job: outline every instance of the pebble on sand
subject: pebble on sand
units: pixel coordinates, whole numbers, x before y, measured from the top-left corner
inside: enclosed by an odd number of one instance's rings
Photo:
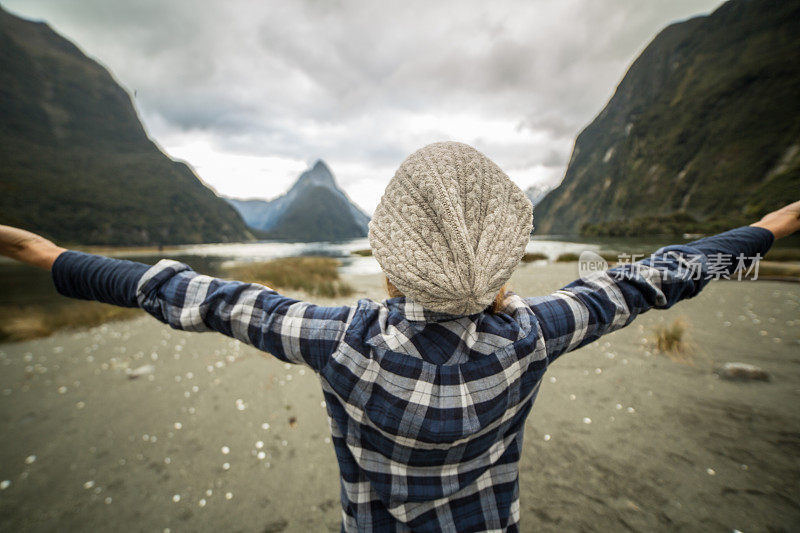
[[[148,364],[139,367],[133,370],[128,370],[128,379],[136,379],[142,376],[154,373],[155,368],[152,364]]]
[[[727,362],[721,366],[717,367],[714,371],[720,378],[731,381],[770,381],[770,375],[764,370],[754,365],[738,362]]]

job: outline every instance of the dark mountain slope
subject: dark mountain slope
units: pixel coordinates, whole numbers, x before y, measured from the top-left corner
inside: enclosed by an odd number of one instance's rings
[[[204,185],[187,165],[170,159],[147,137],[127,94],[101,65],[88,58],[74,45],[51,30],[46,24],[25,21],[0,9],[0,222],[36,231],[63,242],[90,244],[146,244],[230,241],[247,239],[251,236],[240,216],[222,199]]]
[[[800,184],[800,2],[775,0],[731,0],[711,14],[671,25],[662,31],[634,62],[603,111],[578,136],[563,182],[543,199],[536,208],[537,233],[574,233],[581,229],[602,233],[605,229],[625,227],[625,219],[672,216],[698,220],[697,224],[683,223],[687,230],[712,230],[748,221],[797,197]]]

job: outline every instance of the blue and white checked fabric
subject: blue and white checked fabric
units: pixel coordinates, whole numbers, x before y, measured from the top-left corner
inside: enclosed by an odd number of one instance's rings
[[[695,296],[711,278],[713,259],[721,253],[730,258],[764,256],[775,239],[768,230],[746,226],[680,246],[664,247],[646,260],[597,273],[544,297],[524,298],[510,293],[501,312],[456,316],[434,313],[400,297],[379,302],[363,299],[351,306],[324,307],[287,298],[264,286],[221,280],[197,274],[184,264],[165,260],[154,266],[67,250],[54,261],[52,272],[55,287],[62,295],[131,307],[138,306],[175,328],[191,331],[218,331],[268,352],[285,361],[308,365],[319,375],[330,418],[331,431],[341,474],[342,530],[353,531],[516,531],[520,520],[518,469],[524,426],[546,369],[556,358],[625,325],[650,308],[668,308],[679,300]],[[723,274],[733,273],[735,261],[720,262]]]
[[[349,531],[517,531],[520,513],[518,471],[525,419],[530,412],[545,370],[556,358],[630,323],[635,316],[651,308],[665,308],[697,294],[707,282],[705,274],[694,280],[685,267],[690,254],[700,258],[701,273],[707,272],[706,257],[693,247],[675,246],[663,248],[646,260],[600,272],[544,297],[526,298],[510,293],[501,313],[484,312],[468,316],[453,316],[429,311],[402,297],[377,302],[363,298],[351,306],[325,307],[291,299],[261,285],[222,280],[194,273],[187,265],[165,259],[145,272],[139,281],[136,296],[139,306],[171,327],[191,331],[219,331],[289,362],[308,365],[319,375],[330,419],[330,428],[341,473],[342,530]]]

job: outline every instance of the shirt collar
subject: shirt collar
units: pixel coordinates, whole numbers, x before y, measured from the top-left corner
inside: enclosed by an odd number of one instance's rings
[[[431,310],[425,308],[420,304],[411,300],[407,300],[405,296],[386,299],[383,303],[391,310],[401,313],[408,321],[425,322],[438,322],[458,319],[467,316],[474,316],[472,315],[455,315]],[[483,312],[474,314],[480,314]]]

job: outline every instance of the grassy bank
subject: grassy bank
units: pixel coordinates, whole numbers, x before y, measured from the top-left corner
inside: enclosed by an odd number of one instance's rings
[[[60,330],[93,327],[107,322],[130,319],[143,315],[140,309],[122,308],[96,302],[87,302],[79,301],[56,307],[40,305],[20,306],[8,306],[0,308],[0,342],[16,342],[46,337]]]
[[[309,256],[284,258],[262,262],[235,265],[225,269],[225,276],[247,282],[262,284],[277,290],[285,289],[300,290],[312,296],[318,296],[330,298],[349,295],[353,293],[352,287],[339,278],[338,267],[340,263],[337,259],[326,257],[315,257]]]
[[[783,280],[792,281],[800,281],[800,265],[783,263],[770,261],[761,261],[759,265],[758,276],[761,279]]]

